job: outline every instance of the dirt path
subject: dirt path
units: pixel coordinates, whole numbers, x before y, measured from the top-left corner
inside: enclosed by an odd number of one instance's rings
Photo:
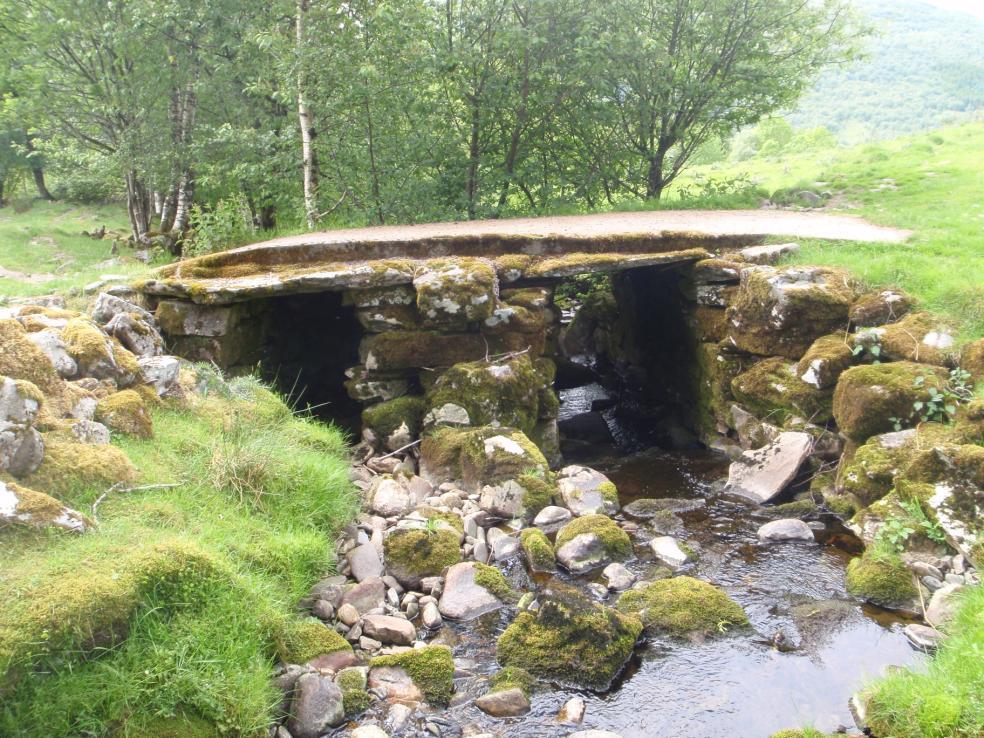
[[[247,248],[284,246],[308,244],[369,243],[380,241],[412,241],[425,238],[469,238],[513,235],[588,238],[628,234],[657,236],[673,232],[687,232],[712,236],[745,235],[900,243],[910,236],[911,232],[874,225],[856,216],[773,210],[700,211],[692,210],[672,211],[671,210],[570,216],[389,226],[333,230],[274,239]]]

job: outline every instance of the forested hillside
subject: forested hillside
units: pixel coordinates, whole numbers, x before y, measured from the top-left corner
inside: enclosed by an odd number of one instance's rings
[[[858,0],[857,5],[867,16],[876,31],[865,43],[866,58],[846,66],[826,69],[789,118],[794,127],[826,126],[847,143],[860,143],[873,137],[888,138],[904,133],[934,128],[984,107],[984,20],[965,13],[940,9],[919,0]]]

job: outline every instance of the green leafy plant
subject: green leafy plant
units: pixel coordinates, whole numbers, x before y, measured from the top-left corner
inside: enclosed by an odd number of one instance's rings
[[[872,333],[872,338],[862,343],[857,343],[852,350],[852,355],[860,360],[864,360],[866,354],[871,360],[872,364],[881,364],[882,348],[877,336]]]
[[[940,388],[931,386],[926,389],[930,397],[925,400],[919,400],[913,403],[913,410],[923,422],[934,422],[947,423],[952,421],[959,405],[969,402],[973,397],[970,372],[957,368],[951,370],[948,381]],[[914,379],[914,385],[919,388],[925,387],[927,378],[924,374]]]
[[[192,207],[191,220],[194,236],[185,245],[183,250],[186,255],[192,256],[218,252],[239,245],[250,240],[256,233],[252,212],[245,197],[241,192],[219,201],[212,209],[206,209],[198,205]]]
[[[891,546],[894,550],[899,551],[903,550],[905,543],[916,530],[912,527],[907,519],[900,517],[888,517],[884,522],[878,533],[878,538]]]

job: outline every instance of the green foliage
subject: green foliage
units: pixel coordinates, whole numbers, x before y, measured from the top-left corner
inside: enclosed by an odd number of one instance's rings
[[[930,386],[926,388],[929,395],[927,399],[913,402],[913,410],[923,422],[949,423],[953,420],[959,405],[968,403],[974,398],[974,390],[970,373],[960,368],[954,368],[950,372],[948,381],[941,387]],[[919,388],[925,387],[927,379],[924,375],[914,379],[914,385]]]
[[[257,230],[253,222],[253,216],[245,196],[240,192],[229,197],[221,199],[209,210],[198,204],[192,205],[190,221],[193,232],[190,242],[185,244],[182,251],[185,256],[197,256],[216,252],[247,243],[254,238]]]
[[[926,667],[913,670],[896,670],[868,687],[863,695],[867,698],[867,721],[875,734],[905,738],[974,738],[984,733],[984,703],[981,699],[981,686],[984,682],[984,661],[981,651],[984,640],[984,588],[972,587],[964,590],[954,621],[947,626],[947,637]]]

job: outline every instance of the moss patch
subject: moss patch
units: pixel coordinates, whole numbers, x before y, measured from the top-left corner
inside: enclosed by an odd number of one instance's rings
[[[370,429],[383,441],[403,426],[406,426],[410,437],[415,438],[419,435],[426,404],[423,397],[404,396],[369,406],[362,411],[362,423],[364,427]]]
[[[522,668],[540,678],[602,690],[607,689],[627,661],[642,630],[640,620],[588,600],[572,589],[558,586],[545,594],[536,613],[522,611],[497,640],[496,654],[498,661],[505,666]]]
[[[96,486],[104,490],[118,483],[130,484],[136,477],[136,469],[124,452],[114,446],[83,444],[65,441],[46,440],[44,460],[38,470],[25,480],[28,485],[60,498],[86,488]]]
[[[940,349],[923,342],[926,336],[934,333],[941,334],[952,334],[952,330],[931,313],[918,312],[909,314],[897,322],[878,328],[879,340],[884,355],[892,359],[918,362],[943,366],[955,363],[956,348]]]
[[[591,514],[573,519],[557,532],[555,544],[558,549],[581,534],[594,533],[602,542],[609,556],[616,559],[623,559],[631,556],[632,552],[631,540],[626,532],[621,529],[611,518],[601,514]]]
[[[384,554],[387,567],[391,574],[406,586],[417,586],[421,578],[440,575],[445,568],[461,561],[458,533],[445,529],[407,529],[394,529],[384,540]]]
[[[104,424],[112,430],[142,438],[150,438],[153,434],[152,420],[143,397],[136,390],[126,389],[108,396],[100,400],[97,405],[95,415],[95,420]]]
[[[461,475],[468,488],[477,490],[485,485],[499,483],[526,475],[546,475],[549,466],[542,452],[523,432],[512,428],[480,428],[468,434],[461,445],[460,462]]]
[[[301,620],[288,622],[275,637],[278,658],[285,663],[296,664],[303,664],[319,656],[340,651],[352,652],[352,647],[342,636],[317,619],[308,618]]]
[[[536,528],[523,529],[520,535],[521,544],[526,557],[534,571],[549,571],[554,569],[556,564],[554,550],[544,532]]]
[[[616,605],[619,611],[635,615],[641,619],[646,628],[650,628],[678,636],[694,633],[709,635],[722,634],[733,628],[746,626],[750,623],[742,608],[719,589],[708,583],[686,576],[679,576],[653,582],[644,588],[630,590],[622,594]]]
[[[917,596],[912,574],[898,554],[886,546],[876,545],[868,548],[861,557],[853,559],[849,564],[846,575],[846,585],[849,593],[877,605],[891,607],[907,604]]]
[[[372,697],[365,689],[342,689],[344,714],[349,719],[356,717],[366,711],[372,705]]]
[[[912,450],[904,446],[897,448],[885,448],[876,436],[859,447],[852,460],[844,466],[839,476],[839,483],[842,492],[854,496],[862,505],[867,506],[884,497],[893,487],[897,476],[905,466]]]
[[[833,415],[841,431],[855,442],[862,442],[872,436],[894,430],[895,417],[910,425],[917,417],[912,403],[928,400],[928,387],[941,388],[947,379],[947,373],[938,367],[908,362],[894,362],[883,364],[851,367],[841,375],[833,396]],[[919,378],[925,378],[921,387],[916,384]]]
[[[494,674],[490,680],[489,693],[504,691],[515,688],[520,689],[528,699],[535,684],[535,679],[527,670],[517,667],[509,667],[507,666]]]
[[[548,472],[540,476],[531,473],[521,475],[515,480],[525,489],[524,502],[524,508],[526,516],[533,516],[545,507],[553,504],[557,490],[556,485],[553,480],[553,475]]]
[[[488,591],[503,602],[514,602],[517,598],[516,593],[509,584],[502,572],[496,567],[476,562],[473,566],[475,583]]]
[[[27,333],[17,320],[11,319],[0,319],[0,375],[30,382],[36,386],[47,396],[62,395],[64,383],[45,354],[27,338]]]
[[[376,657],[371,660],[370,667],[386,666],[403,668],[423,694],[428,702],[434,705],[446,705],[450,700],[454,690],[453,686],[454,664],[450,648],[442,646],[429,646],[396,654]]]

